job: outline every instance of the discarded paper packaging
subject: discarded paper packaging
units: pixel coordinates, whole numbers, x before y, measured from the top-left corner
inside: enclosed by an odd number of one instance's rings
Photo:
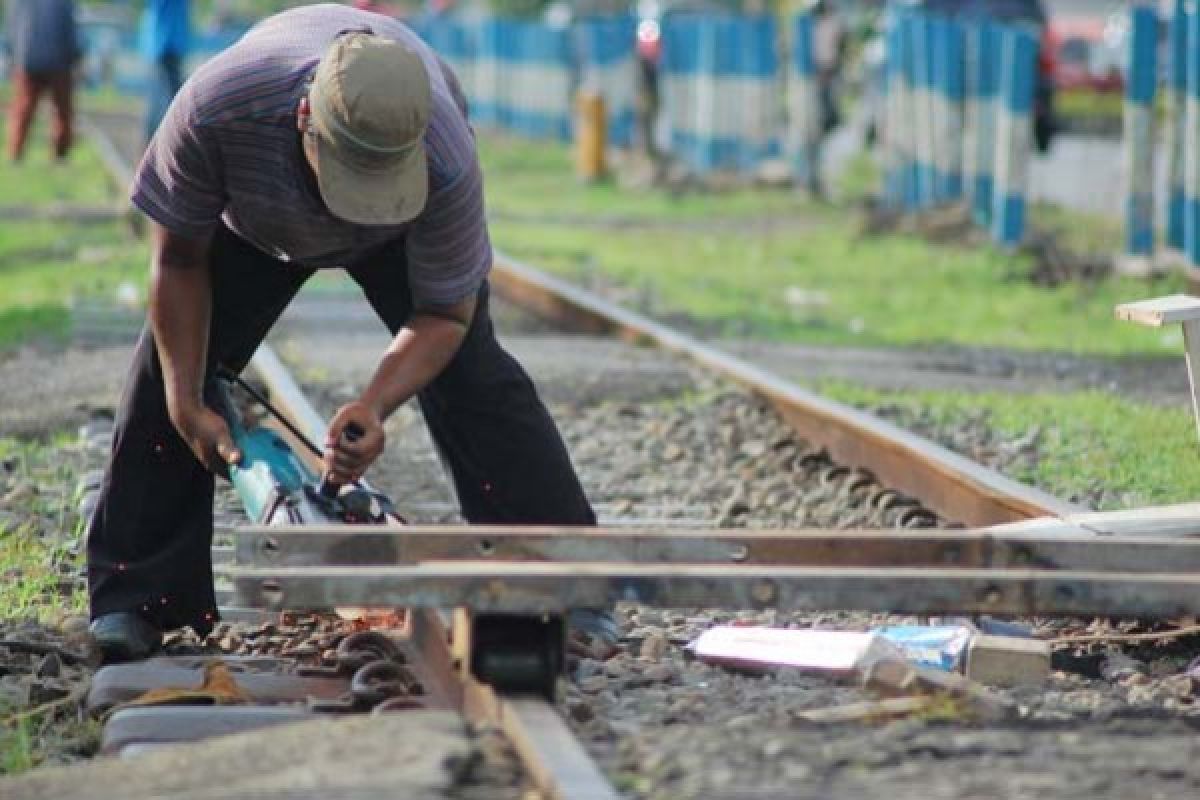
[[[789,667],[841,675],[852,674],[880,660],[903,660],[905,655],[900,650],[875,633],[818,630],[720,626],[707,630],[690,645],[696,657],[707,663],[741,668],[762,669]]]

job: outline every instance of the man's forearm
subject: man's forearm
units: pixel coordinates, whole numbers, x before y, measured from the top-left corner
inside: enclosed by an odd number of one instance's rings
[[[155,262],[150,294],[150,320],[163,372],[168,408],[172,413],[202,404],[202,398],[211,312],[211,278],[207,265],[188,265],[174,264],[159,257]]]
[[[457,352],[466,334],[468,325],[460,320],[448,317],[417,313],[394,338],[362,396],[362,401],[369,406],[379,419],[383,420],[440,374]]]

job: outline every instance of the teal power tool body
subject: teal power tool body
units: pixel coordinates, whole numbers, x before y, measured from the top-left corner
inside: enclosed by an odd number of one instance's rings
[[[325,481],[299,457],[280,434],[254,420],[259,416],[252,407],[234,401],[234,392],[244,393],[264,408],[314,454],[321,455],[320,450],[269,403],[267,399],[235,375],[223,371],[212,392],[215,408],[221,413],[242,456],[241,463],[229,467],[230,478],[247,514],[259,525],[368,524],[404,523],[386,496],[372,489],[364,480],[340,487]],[[486,613],[471,615],[471,672],[478,678],[498,688],[510,691],[531,691],[553,698],[564,667],[565,621],[561,614],[518,614]],[[604,619],[592,611],[575,611],[573,617]],[[352,440],[363,433],[349,428],[344,435]]]
[[[318,457],[321,451],[299,431],[290,425],[265,399],[239,379],[224,372],[217,382],[215,404],[228,425],[235,445],[242,454],[241,463],[229,466],[229,477],[248,516],[258,525],[286,525],[335,523],[380,524],[390,521],[401,521],[388,498],[361,481],[341,486],[326,481],[302,460],[279,433],[253,420],[252,415],[234,400],[233,393],[239,387],[270,412]],[[352,429],[345,434],[352,440],[362,433]]]

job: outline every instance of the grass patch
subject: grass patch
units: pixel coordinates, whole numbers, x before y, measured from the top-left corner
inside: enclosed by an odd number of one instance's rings
[[[110,205],[113,201],[113,185],[98,152],[86,138],[79,135],[65,163],[59,164],[53,158],[49,142],[45,134],[47,108],[41,108],[21,163],[13,164],[6,159],[0,159],[0,206],[13,207],[71,204],[98,206]],[[0,144],[6,140],[6,134],[0,131]]]
[[[82,615],[87,607],[83,576],[83,520],[80,515],[79,477],[88,465],[88,451],[68,433],[41,442],[0,437],[0,602],[6,629],[18,630],[33,624],[52,631],[65,617]],[[58,708],[35,696],[25,700],[0,693],[0,775],[20,773],[42,765],[73,761],[97,751],[101,729],[99,721],[76,716],[73,701]],[[78,674],[64,672],[64,678],[79,679]],[[69,689],[78,690],[80,685],[71,682]]]
[[[792,193],[763,189],[674,197],[665,190],[626,191],[614,186],[584,187],[571,178],[568,148],[558,144],[486,137],[481,140],[489,209],[498,216],[491,233],[499,249],[576,281],[615,287],[646,311],[673,320],[688,319],[702,332],[730,336],[757,336],[797,342],[873,346],[961,345],[1112,355],[1176,353],[1182,342],[1176,331],[1151,332],[1114,321],[1112,308],[1121,302],[1183,290],[1181,275],[1147,280],[1120,276],[1047,288],[1032,285],[1030,259],[991,248],[932,244],[909,234],[860,237],[857,222],[847,210],[802,202]],[[1058,234],[1064,246],[1086,252],[1115,251],[1120,243],[1120,228],[1099,218],[1039,207],[1034,218]],[[853,195],[875,180],[873,165],[865,160],[856,162],[839,187]],[[587,225],[587,219],[627,217],[637,225]],[[688,220],[712,221],[712,225],[653,225]]]
[[[1102,92],[1086,89],[1057,91],[1055,99],[1055,113],[1063,117],[1078,118],[1098,118],[1119,121],[1123,118],[1124,97],[1121,92]]]
[[[1188,408],[1164,408],[1099,392],[1019,395],[1000,393],[910,392],[881,391],[839,381],[821,382],[816,389],[825,395],[857,407],[870,409],[926,436],[950,444],[955,432],[969,426],[986,426],[996,438],[984,447],[1004,463],[999,467],[1014,478],[1039,487],[1055,495],[1099,509],[1114,509],[1193,501],[1200,492],[1200,464],[1195,455],[1195,424]]]
[[[1062,246],[1075,253],[1111,255],[1122,251],[1124,247],[1124,233],[1122,221],[1100,215],[1076,211],[1045,203],[1034,203],[1029,210],[1029,216],[1036,230],[1050,232],[1057,236]]]
[[[0,727],[0,775],[13,775],[28,771],[35,765],[34,746],[33,738],[30,732],[31,724],[23,720],[12,726]]]
[[[135,239],[121,223],[74,225],[61,223],[36,222],[0,225],[0,349],[37,337],[63,338],[68,332],[71,304],[86,298],[113,297],[123,284],[132,284],[138,294],[144,292],[148,259],[148,246],[144,241]]]
[[[70,457],[66,439],[42,443],[0,437],[0,460],[8,477],[2,484],[4,515],[0,517],[0,575],[5,576],[0,586],[0,605],[7,618],[33,618],[48,621],[86,608],[86,596],[77,577],[83,563],[77,544],[82,540],[82,521],[77,513],[78,499],[74,487],[80,467]]]
[[[37,767],[70,763],[95,755],[101,743],[103,730],[103,721],[86,717],[62,717],[51,719],[44,718],[26,719],[0,727],[0,776],[21,774]]]
[[[878,192],[881,179],[881,169],[875,158],[870,152],[861,151],[848,159],[837,179],[836,196],[844,203],[854,203],[864,201]]]
[[[716,192],[685,191],[677,192],[664,189],[626,190],[611,182],[588,186],[574,178],[571,150],[563,144],[489,135],[479,137],[479,153],[484,170],[488,213],[499,218],[514,217],[536,220],[587,217],[671,221],[712,218],[733,218],[795,212],[808,204],[795,192],[786,189],[750,188]]]
[[[1112,309],[1119,302],[1179,291],[1182,278],[1162,278],[1152,281],[1123,278],[1040,289],[1025,278],[1031,267],[1025,258],[990,249],[935,245],[904,234],[859,239],[853,221],[835,211],[812,209],[792,224],[781,224],[749,234],[731,231],[605,230],[543,224],[507,223],[494,226],[493,238],[500,249],[569,278],[586,282],[599,276],[651,299],[645,309],[662,316],[691,318],[701,330],[722,335],[752,335],[799,342],[885,346],[966,345],[1103,354],[1176,352],[1182,342],[1175,331],[1153,332],[1114,321]]]
[[[144,284],[149,248],[130,234],[125,225],[120,222],[76,224],[65,221],[40,221],[0,222],[0,350],[32,338],[64,338],[69,329],[69,305],[84,298],[111,296],[122,283],[131,282],[139,288]],[[15,165],[0,161],[0,206],[25,207],[68,205],[106,206],[113,201],[112,185],[98,154],[86,140],[80,140],[66,164],[53,163],[45,137],[34,133],[23,163]]]

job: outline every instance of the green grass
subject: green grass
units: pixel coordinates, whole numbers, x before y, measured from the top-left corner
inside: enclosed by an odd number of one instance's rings
[[[493,238],[499,249],[570,278],[584,281],[597,275],[655,299],[650,312],[673,317],[687,316],[705,331],[725,335],[750,335],[797,342],[900,346],[948,344],[1101,354],[1161,353],[1178,350],[1181,338],[1173,331],[1153,332],[1112,319],[1115,303],[1179,291],[1181,278],[1147,281],[1119,277],[1095,283],[1071,283],[1051,289],[1034,286],[1025,277],[1032,267],[1025,258],[990,249],[935,245],[905,234],[859,238],[854,223],[842,212],[812,210],[800,222],[747,233],[726,229],[674,231],[638,229],[621,231],[510,222],[493,226]]]
[[[1146,280],[1116,277],[1043,289],[1026,279],[1033,267],[1028,258],[990,248],[933,244],[911,235],[861,236],[852,211],[807,203],[779,190],[750,189],[728,193],[674,195],[662,189],[631,191],[611,186],[585,187],[571,177],[567,147],[486,137],[482,143],[493,241],[502,251],[570,278],[619,286],[650,301],[648,311],[676,319],[687,318],[703,331],[724,335],[750,335],[797,342],[892,346],[962,345],[1114,355],[1163,353],[1179,349],[1180,337],[1173,331],[1152,332],[1113,320],[1112,307],[1123,302],[1182,290],[1180,276]],[[1064,245],[1097,253],[1119,244],[1120,230],[1104,221],[1040,207],[1034,213],[1043,226],[1060,231]],[[873,179],[870,164],[858,163],[843,183],[846,191],[859,191]],[[597,216],[631,218],[639,225],[587,225],[579,220]],[[754,217],[771,219],[771,225],[748,225]]]
[[[82,135],[77,135],[76,143],[64,164],[55,163],[44,131],[47,108],[42,108],[20,164],[13,164],[0,157],[0,207],[44,206],[56,204],[111,205],[114,201],[113,186],[98,153]],[[0,145],[7,137],[0,132]]]
[[[1118,121],[1122,119],[1124,104],[1123,94],[1119,92],[1100,92],[1083,89],[1056,92],[1055,100],[1055,113],[1062,117],[1079,118],[1098,118]]]
[[[1124,244],[1124,230],[1121,221],[1099,215],[1076,211],[1045,203],[1034,203],[1029,210],[1030,222],[1036,230],[1051,232],[1057,235],[1060,244],[1074,253],[1111,255],[1122,251]]]
[[[78,512],[81,498],[76,487],[87,459],[83,450],[72,446],[73,436],[65,434],[39,442],[0,437],[0,461],[5,465],[0,480],[0,550],[0,608],[6,621],[36,620],[45,625],[55,625],[67,616],[85,613],[87,599],[80,580],[83,564],[82,545],[83,523]],[[58,708],[37,707],[37,713],[27,714],[33,709],[9,707],[0,699],[0,775],[21,773],[45,763],[96,752],[101,727],[96,720],[76,718],[74,706]]]
[[[582,217],[623,218],[664,222],[713,218],[723,219],[768,214],[786,214],[805,208],[807,204],[798,194],[789,190],[760,188],[712,192],[623,189],[611,181],[589,186],[574,178],[571,150],[562,144],[521,140],[515,138],[489,135],[479,137],[480,156],[484,169],[488,213],[499,218],[557,219]]]
[[[36,219],[0,222],[0,350],[35,337],[61,338],[68,333],[70,304],[87,297],[111,297],[119,285],[130,281],[140,290],[145,281],[148,252],[145,244],[132,237],[125,224],[118,222],[81,224]],[[105,206],[113,203],[112,185],[98,153],[82,138],[65,165],[53,163],[44,135],[35,130],[22,163],[14,165],[0,159],[0,206],[21,208],[66,205]]]
[[[1196,455],[1196,428],[1188,407],[1164,408],[1097,392],[1030,394],[881,391],[831,380],[816,387],[824,395],[858,407],[879,410],[901,424],[937,438],[939,433],[965,425],[985,425],[1003,442],[1024,441],[1033,445],[1029,455],[1013,459],[1005,471],[1018,480],[1037,486],[1057,496],[1101,509],[1110,509],[1193,501],[1200,495],[1200,460]]]
[[[0,350],[34,337],[63,337],[68,333],[70,304],[86,298],[112,298],[122,284],[131,283],[139,293],[144,291],[148,259],[147,244],[133,237],[122,223],[75,225],[48,222],[0,223]]]
[[[11,726],[0,727],[0,775],[13,775],[28,771],[34,767],[35,763],[34,745],[30,730],[31,725],[25,720]]]
[[[78,477],[78,467],[55,453],[63,449],[65,440],[42,443],[0,437],[0,458],[9,468],[8,491],[20,496],[8,495],[13,518],[0,518],[0,574],[5,578],[0,584],[0,607],[8,619],[33,618],[48,620],[85,608],[85,595],[73,579],[82,563],[80,554],[72,551],[72,543],[79,540],[82,522],[77,512],[78,500],[74,487]]]
[[[863,151],[851,157],[838,177],[836,189],[838,197],[844,202],[860,202],[877,193],[881,177],[881,172],[875,158],[869,152]]]

